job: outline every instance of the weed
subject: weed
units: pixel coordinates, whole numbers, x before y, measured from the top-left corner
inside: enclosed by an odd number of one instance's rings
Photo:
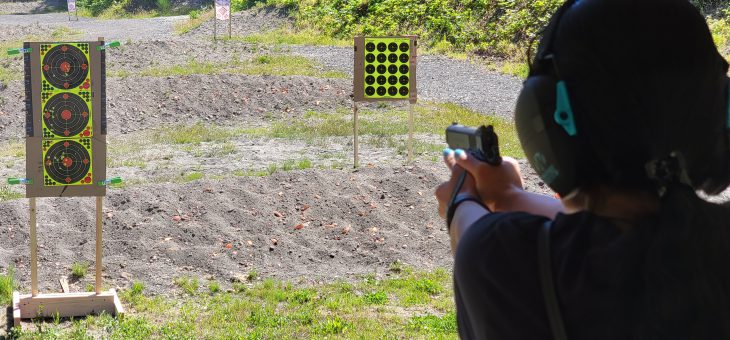
[[[388,298],[386,294],[383,292],[373,292],[375,293],[370,293],[363,295],[363,299],[367,305],[368,304],[382,305],[388,302]]]
[[[198,291],[199,287],[199,280],[195,277],[184,276],[186,277],[179,277],[174,280],[174,284],[181,288],[183,291],[189,295],[196,295]]]
[[[252,269],[247,275],[247,280],[249,281],[253,281],[257,279],[258,277],[258,272],[254,269]]]
[[[85,261],[81,261],[83,262],[76,262],[71,265],[71,274],[73,278],[80,279],[86,276],[87,273],[89,268],[89,263]]]
[[[0,185],[0,202],[6,201],[13,200],[25,197],[25,195],[17,192],[13,190],[8,186],[2,185]]]
[[[14,268],[11,264],[7,269],[5,274],[0,274],[0,305],[6,306],[10,303],[12,299],[12,295],[13,291],[17,288],[14,276],[15,272]]]
[[[297,31],[290,28],[281,28],[262,33],[257,33],[242,37],[233,37],[233,40],[238,40],[249,43],[267,45],[277,45],[286,44],[291,45],[336,46],[347,47],[352,45],[351,40],[335,38],[323,35],[317,31],[312,29],[304,29]]]
[[[183,176],[183,181],[186,182],[190,182],[198,180],[203,178],[204,176],[204,174],[200,172],[192,172]]]
[[[208,287],[211,294],[215,294],[220,292],[221,291],[221,287],[219,283],[215,281],[211,281],[210,283],[209,281]]]

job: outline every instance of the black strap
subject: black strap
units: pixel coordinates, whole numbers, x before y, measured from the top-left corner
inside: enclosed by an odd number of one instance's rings
[[[567,340],[567,337],[554,283],[552,272],[550,245],[550,230],[553,222],[549,220],[541,226],[538,235],[538,258],[541,284],[547,312],[554,340]]]

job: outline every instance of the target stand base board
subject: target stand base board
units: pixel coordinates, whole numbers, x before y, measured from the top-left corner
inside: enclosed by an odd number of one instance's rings
[[[87,293],[67,293],[39,294],[34,297],[30,294],[22,295],[17,291],[13,293],[13,313],[14,327],[21,328],[21,319],[30,319],[38,317],[51,318],[57,315],[62,318],[75,317],[79,317],[91,315],[98,315],[104,312],[122,318],[124,314],[124,310],[116,292],[113,288],[108,291],[97,294],[93,292]]]

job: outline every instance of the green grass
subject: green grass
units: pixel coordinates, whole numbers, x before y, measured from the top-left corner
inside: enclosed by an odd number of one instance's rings
[[[401,265],[401,270],[384,279],[378,279],[373,275],[366,275],[353,282],[340,281],[308,286],[268,278],[249,285],[236,284],[231,292],[217,287],[215,281],[208,283],[208,293],[200,294],[198,278],[182,277],[175,280],[180,295],[175,298],[145,296],[143,284],[136,282],[130,288],[119,292],[127,311],[125,318],[120,321],[105,314],[67,322],[42,324],[43,335],[37,329],[25,331],[20,335],[32,338],[46,338],[45,334],[54,334],[53,338],[83,338],[93,333],[96,337],[116,339],[169,338],[315,338],[333,337],[372,339],[395,338],[427,338],[456,339],[457,335],[450,273],[442,269],[429,272],[416,271]]]
[[[493,124],[499,137],[501,151],[503,155],[519,158],[524,158],[514,125],[509,120],[494,116],[486,116],[455,104],[447,103],[422,103],[414,106],[414,132],[418,134],[429,134],[443,136],[446,128],[454,121],[469,126],[475,126]],[[336,113],[309,112],[303,119],[292,121],[282,121],[274,122],[271,127],[258,132],[272,137],[283,138],[312,139],[326,137],[343,137],[352,135],[352,114],[347,110],[341,110]],[[360,110],[361,118],[359,122],[359,134],[363,136],[382,137],[387,144],[388,137],[408,135],[408,112],[405,108],[391,110]],[[442,146],[422,142],[415,145],[416,149],[427,152],[438,151]],[[399,153],[405,152],[405,144],[399,144]]]
[[[181,76],[196,74],[219,74],[223,73],[234,74],[259,75],[288,76],[306,76],[324,78],[349,78],[346,74],[336,71],[325,71],[322,66],[307,58],[302,56],[278,55],[261,55],[254,58],[242,61],[235,58],[227,63],[217,63],[199,62],[195,60],[191,60],[184,64],[165,67],[151,67],[138,72],[117,72],[110,75],[120,77],[126,77],[134,75],[154,77]]]
[[[198,11],[192,11],[188,13],[189,17],[188,20],[179,22],[175,24],[174,28],[174,32],[179,35],[187,33],[199,27],[208,20],[212,19],[214,15],[214,11],[212,10],[206,10],[202,12]]]
[[[17,287],[14,275],[15,271],[13,266],[9,266],[5,273],[0,275],[0,306],[7,306],[11,303],[12,299],[12,293]]]
[[[3,185],[0,185],[0,202],[1,202],[23,198],[26,196],[24,194],[17,192],[11,189],[11,187]]]
[[[71,273],[72,277],[79,279],[84,277],[87,275],[89,267],[89,263],[85,261],[81,261],[83,262],[76,262],[72,264],[71,269]]]
[[[352,46],[352,41],[323,35],[315,30],[309,29],[296,30],[284,27],[261,33],[257,33],[241,37],[232,37],[231,40],[241,41],[248,43],[267,45],[283,45],[281,44],[296,45],[327,46],[336,46],[347,47]]]
[[[177,144],[192,144],[196,145],[205,142],[225,142],[232,138],[246,134],[247,131],[242,129],[235,129],[219,127],[200,123],[190,125],[181,125],[163,128],[154,132],[151,137],[151,141],[154,143]]]

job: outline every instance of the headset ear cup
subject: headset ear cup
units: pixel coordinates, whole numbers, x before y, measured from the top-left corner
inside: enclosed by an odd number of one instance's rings
[[[726,78],[726,100],[723,113],[725,124],[725,132],[722,136],[721,144],[719,154],[717,157],[723,162],[723,166],[719,169],[719,173],[712,174],[709,179],[702,183],[698,189],[700,189],[709,195],[714,195],[719,194],[730,186],[730,78]]]
[[[527,159],[541,178],[547,185],[561,196],[565,196],[575,189],[580,181],[576,178],[578,159],[575,137],[570,137],[561,126],[556,123],[553,117],[556,105],[556,85],[558,81],[553,75],[536,75],[530,77],[524,82],[523,87],[517,101],[515,113],[515,122],[518,135]]]

